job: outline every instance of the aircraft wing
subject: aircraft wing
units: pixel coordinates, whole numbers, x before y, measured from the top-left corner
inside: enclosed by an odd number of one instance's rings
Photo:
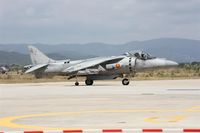
[[[123,59],[125,57],[123,56],[113,56],[109,57],[100,57],[89,59],[86,60],[82,62],[68,68],[64,70],[64,72],[68,72],[70,73],[77,72],[77,71],[85,69],[91,67],[98,65],[100,65],[102,63],[109,61],[116,60],[114,61],[119,61]]]
[[[48,64],[38,64],[40,65],[36,65],[32,67],[25,72],[25,74],[29,73],[40,70],[48,66]]]

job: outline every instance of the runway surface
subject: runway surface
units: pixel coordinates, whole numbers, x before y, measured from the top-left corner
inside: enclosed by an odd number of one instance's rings
[[[0,130],[9,131],[38,129],[47,130],[78,129],[90,129],[113,128],[122,128],[124,129],[135,128],[192,128],[199,127],[200,123],[200,80],[162,80],[160,81],[132,81],[129,86],[125,86],[121,85],[121,81],[97,81],[94,86],[85,86],[84,83],[81,83],[82,86],[74,86],[74,82],[50,83],[39,83],[17,84],[0,84]]]

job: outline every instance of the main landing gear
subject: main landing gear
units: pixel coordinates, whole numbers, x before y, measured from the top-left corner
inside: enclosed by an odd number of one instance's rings
[[[86,79],[85,82],[86,85],[93,85],[93,80],[89,79]]]
[[[89,85],[93,85],[93,80],[89,79],[86,79],[85,82],[85,84],[89,86]],[[77,80],[75,83],[75,86],[79,86],[79,82]]]
[[[129,85],[129,79],[125,78],[122,80],[122,84],[125,85]]]

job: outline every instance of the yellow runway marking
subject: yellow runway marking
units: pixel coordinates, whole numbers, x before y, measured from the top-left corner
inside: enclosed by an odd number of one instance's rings
[[[200,106],[196,106],[188,109],[179,110],[167,109],[148,109],[122,110],[106,110],[88,111],[70,112],[63,112],[53,113],[35,114],[18,116],[14,116],[2,118],[0,118],[0,126],[2,126],[10,128],[15,128],[32,129],[36,129],[51,130],[55,130],[74,129],[80,129],[78,128],[57,128],[38,126],[31,125],[19,124],[15,123],[16,120],[28,118],[42,117],[57,116],[65,116],[63,115],[70,116],[75,116],[84,114],[97,113],[143,113],[148,112],[152,113],[152,112],[156,113],[175,112],[189,112],[187,113],[194,112],[200,112]],[[178,122],[186,118],[183,116],[174,116],[163,120],[159,117],[153,117],[147,118],[143,121],[148,122],[156,123],[161,122]]]
[[[13,122],[20,119],[28,118],[41,117],[53,116],[66,115],[74,115],[76,114],[77,115],[81,113],[77,112],[63,112],[61,113],[51,113],[39,114],[25,115],[21,116],[7,117],[0,119],[0,126],[3,126],[11,128],[19,128],[32,129],[36,129],[51,130],[58,130],[71,129],[73,128],[53,128],[49,127],[35,126],[31,125],[17,124]]]
[[[170,117],[151,117],[144,119],[145,122],[156,123],[164,123],[168,122],[171,123],[175,123],[181,121],[185,119],[185,116],[174,116]]]
[[[187,110],[187,112],[200,112],[200,106],[195,106]]]

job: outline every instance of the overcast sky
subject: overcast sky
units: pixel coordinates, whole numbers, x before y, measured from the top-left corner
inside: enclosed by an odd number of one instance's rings
[[[200,40],[200,0],[0,0],[0,43],[46,43],[50,44],[63,43],[81,43],[94,42],[117,43],[122,43],[137,40],[144,40],[167,37],[173,37],[195,39]]]

